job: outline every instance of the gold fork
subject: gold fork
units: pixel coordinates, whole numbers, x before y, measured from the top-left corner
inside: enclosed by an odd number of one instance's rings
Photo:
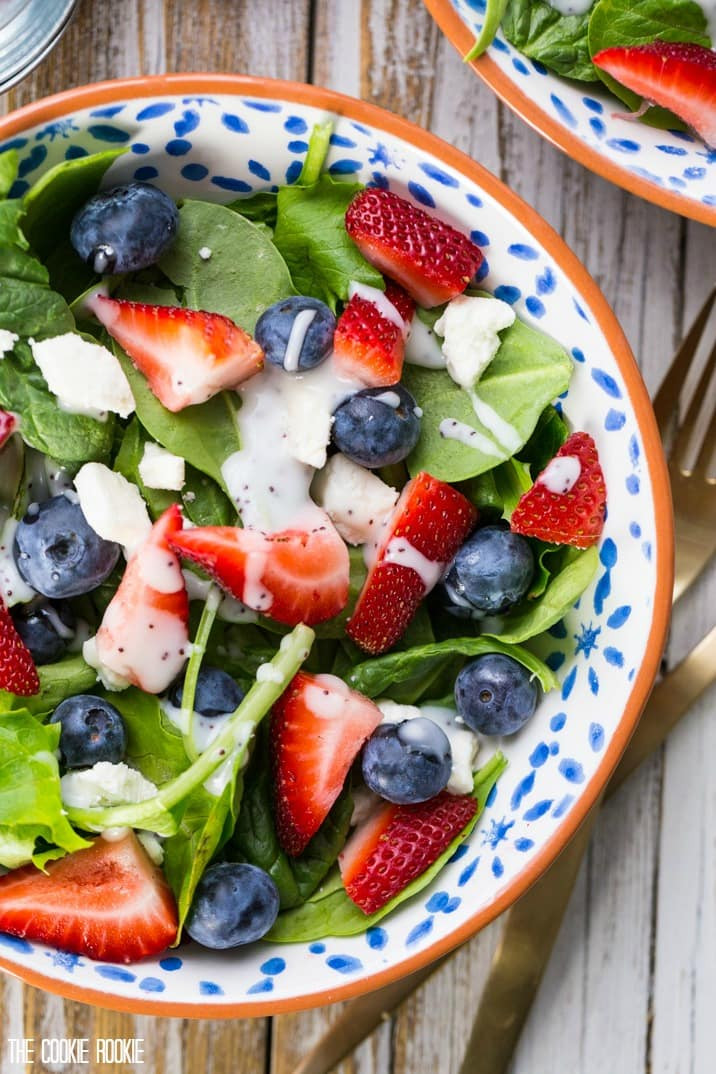
[[[502,938],[485,985],[460,1074],[500,1074],[507,1068],[554,944],[598,813],[601,798],[555,863],[507,913]],[[716,357],[715,343],[668,458],[675,515],[676,547],[674,600],[679,599],[716,550],[716,487],[708,465],[716,444],[716,430],[713,417],[694,466],[686,465],[686,451],[698,412],[697,402],[703,402]],[[713,680],[716,663],[716,628],[655,688],[644,715],[606,791],[609,795],[661,742]],[[380,990],[348,1002],[340,1016],[291,1074],[326,1074],[372,1032],[452,956],[448,955]],[[716,299],[713,289],[676,354],[653,403],[661,438],[667,438],[675,408],[695,359]]]

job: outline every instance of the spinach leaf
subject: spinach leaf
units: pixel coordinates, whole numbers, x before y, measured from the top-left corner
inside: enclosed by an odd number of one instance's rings
[[[598,81],[598,73],[591,61],[588,37],[590,13],[564,15],[545,0],[509,0],[502,24],[502,30],[507,40],[527,56],[542,63],[555,73],[566,77],[589,82]]]
[[[285,259],[298,292],[318,298],[335,310],[338,300],[347,301],[350,281],[357,281],[383,290],[385,285],[382,275],[366,261],[346,232],[345,211],[355,195],[363,188],[362,184],[337,182],[327,175],[323,175],[311,186],[296,185],[280,188],[278,195],[278,213],[273,240]]]
[[[169,451],[182,456],[193,466],[216,481],[224,491],[228,492],[221,471],[224,461],[241,447],[235,410],[240,403],[235,393],[223,392],[202,404],[188,407],[177,413],[172,413],[165,408],[151,391],[145,378],[134,366],[130,359],[116,341],[112,341],[112,347],[120,362],[129,381],[135,401],[137,417],[150,436]]]
[[[74,303],[84,292],[98,284],[100,277],[94,273],[93,269],[81,260],[67,238],[58,241],[47,254],[43,256],[43,261],[47,268],[53,288],[69,302]]]
[[[457,484],[458,489],[477,507],[481,523],[496,520],[502,517],[503,505],[502,498],[498,490],[495,475],[495,470],[489,470]]]
[[[0,864],[8,868],[14,868],[33,860],[36,840],[41,839],[66,851],[77,850],[90,845],[72,829],[66,818],[61,798],[59,770],[55,754],[59,743],[60,725],[42,725],[29,711],[21,710],[3,716],[0,724]]]
[[[46,268],[30,254],[15,245],[0,246],[0,277],[12,278],[30,283],[49,285],[49,275]]]
[[[120,693],[106,694],[107,699],[122,715],[127,735],[126,761],[158,786],[177,776],[190,765],[185,751],[181,733],[169,720],[161,708],[157,697],[143,692],[134,686]]]
[[[72,414],[60,409],[54,396],[49,391],[39,369],[35,364],[29,346],[18,342],[13,353],[7,354],[0,363],[0,407],[22,414],[21,435],[25,442],[74,472],[85,462],[94,461],[107,462],[112,450],[116,423],[114,415],[109,415],[104,423],[87,416]],[[2,306],[6,284],[14,281],[0,281],[0,307]],[[0,328],[5,326],[0,308]],[[37,287],[23,283],[24,288]]]
[[[17,149],[8,149],[0,153],[0,198],[6,198],[17,176],[19,159],[19,155]]]
[[[207,866],[231,835],[240,805],[242,784],[235,767],[233,775],[219,796],[212,795],[202,786],[196,787],[192,792],[173,812],[179,828],[165,843],[164,872],[177,900],[179,927],[176,943],[180,940],[182,927],[189,912],[196,888]]]
[[[107,150],[84,157],[63,161],[46,172],[26,193],[23,200],[25,215],[23,227],[31,246],[43,261],[57,245],[58,236],[68,236],[72,218],[77,211],[98,189],[105,172],[117,157],[125,152],[124,148]]]
[[[402,380],[423,411],[421,436],[407,463],[412,475],[424,469],[439,479],[451,482],[462,481],[491,469],[514,454],[497,441],[489,430],[478,421],[469,394],[457,385],[445,371],[415,366],[405,366]],[[517,320],[501,336],[500,348],[476,386],[479,397],[519,434],[522,445],[529,439],[545,406],[568,387],[572,371],[572,359],[556,341]],[[441,436],[438,426],[446,418],[455,419],[477,430],[493,444],[493,454]]]
[[[498,639],[507,646],[521,643],[544,632],[562,618],[588,586],[597,570],[599,564],[598,549],[594,546],[583,551],[575,550],[569,554],[563,567],[548,583],[542,596],[524,605],[524,610],[506,618]],[[484,638],[497,637],[485,633]]]
[[[40,682],[40,692],[32,697],[18,697],[6,691],[0,691],[0,713],[21,709],[25,710],[36,716],[45,716],[52,712],[66,698],[92,691],[97,681],[96,671],[85,663],[81,655],[77,654],[65,658],[58,662],[41,666],[37,669]]]
[[[188,307],[224,314],[251,334],[261,313],[270,305],[294,292],[288,269],[282,257],[264,230],[224,206],[204,202],[186,200],[178,211],[180,220],[176,241],[159,262],[159,266],[172,283],[183,288],[185,302]],[[202,246],[211,249],[211,257],[205,261],[198,255]]]
[[[0,328],[13,332],[22,337],[40,339],[72,331],[75,326],[74,319],[63,297],[50,289],[44,284],[9,276],[0,279]]]
[[[257,224],[262,224],[272,229],[275,227],[277,212],[277,193],[273,191],[259,191],[245,198],[239,198],[225,206]]]
[[[229,860],[244,860],[265,870],[276,881],[281,901],[281,909],[287,909],[301,904],[312,895],[336,860],[345,843],[353,808],[351,794],[346,790],[340,795],[322,826],[299,857],[291,857],[282,850],[277,837],[273,812],[270,768],[267,737],[262,735],[245,776],[244,795],[234,834],[226,851]]]
[[[707,47],[711,44],[704,10],[693,0],[598,0],[589,22],[589,46],[592,57],[603,49],[615,46],[631,46],[643,44],[656,40],[697,43]],[[608,88],[631,109],[638,110],[642,100],[637,94],[623,86],[604,71],[595,68],[596,73]],[[666,109],[651,106],[643,118],[645,122],[658,127],[684,129],[684,124]]]
[[[24,209],[21,201],[13,199],[0,201],[0,245],[14,245],[26,250],[30,247],[20,227],[20,221],[24,214]]]
[[[147,442],[152,441],[135,416],[125,430],[118,453],[115,458],[114,469],[138,486],[153,519],[157,519],[172,503],[180,503],[193,523],[200,526],[213,525],[232,525],[236,523],[236,512],[231,502],[215,482],[189,464],[186,465],[184,488],[181,493],[167,490],[148,488],[141,480],[139,468]]]
[[[322,886],[304,905],[281,914],[265,939],[280,943],[313,941],[327,936],[348,936],[357,934],[377,923],[405,901],[426,888],[445,866],[457,849],[470,835],[483,811],[490,792],[507,765],[506,759],[499,751],[475,775],[473,793],[477,801],[477,811],[473,818],[432,865],[376,913],[367,916],[351,901],[343,888],[337,867],[328,877]]]
[[[568,436],[568,428],[563,418],[554,406],[548,406],[541,414],[532,435],[517,456],[519,460],[529,464],[532,478],[536,478],[556,454]]]
[[[538,658],[528,651],[511,643],[485,635],[480,637],[452,638],[448,640],[420,646],[367,660],[355,666],[346,679],[351,687],[371,698],[383,696],[393,698],[394,687],[419,681],[429,670],[455,665],[455,675],[464,661],[459,657],[474,657],[489,652],[499,652],[511,656],[536,676],[545,692],[558,686],[554,673]]]
[[[532,487],[532,482],[527,465],[511,457],[493,471],[496,486],[502,505],[502,517],[509,520],[521,496]]]

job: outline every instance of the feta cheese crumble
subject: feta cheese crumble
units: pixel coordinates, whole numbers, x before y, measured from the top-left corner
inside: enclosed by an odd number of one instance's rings
[[[19,336],[17,334],[5,329],[0,329],[0,360],[7,353],[12,351],[15,343],[19,340]]]
[[[157,793],[158,789],[154,783],[146,779],[140,772],[123,763],[98,762],[90,768],[77,770],[66,773],[60,780],[62,802],[67,806],[81,809],[99,807],[107,807],[122,803],[138,803],[154,797]]]
[[[498,351],[500,344],[498,332],[512,325],[515,319],[514,310],[506,303],[496,298],[474,297],[461,295],[452,300],[447,306],[442,316],[435,324],[435,331],[443,337],[442,351],[446,361],[448,373],[457,384],[466,389],[470,389],[480,377]]]
[[[117,413],[124,419],[135,411],[135,403],[129,383],[117,358],[104,346],[89,342],[72,331],[40,341],[29,340],[33,356],[52,394],[56,396],[60,408],[70,413],[101,419],[109,412]]]
[[[103,539],[121,544],[129,555],[148,535],[151,529],[151,523],[145,503],[137,486],[130,482],[122,475],[99,463],[86,463],[75,477],[75,486],[83,514],[91,527]]]
[[[175,491],[180,491],[185,483],[185,460],[181,457],[173,454],[156,443],[147,442],[138,468],[141,480],[147,488]]]
[[[333,455],[323,470],[314,479],[311,490],[314,499],[326,512],[333,522],[340,535],[349,543],[357,545],[365,543],[380,530],[382,523],[398,499],[399,492],[386,484],[376,475],[341,454]]]

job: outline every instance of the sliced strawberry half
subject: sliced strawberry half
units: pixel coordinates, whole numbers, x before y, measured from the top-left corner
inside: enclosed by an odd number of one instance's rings
[[[716,148],[716,52],[696,44],[656,41],[643,45],[607,48],[593,56],[593,63],[626,87],[650,102],[667,108],[691,126],[709,147]]]
[[[603,530],[606,508],[606,486],[595,443],[591,436],[584,431],[571,434],[533,485],[519,500],[510,520],[511,531],[549,542],[572,545],[579,548],[587,548],[597,542]]]
[[[0,410],[0,450],[17,428],[17,420],[14,415],[3,410]]]
[[[326,524],[310,531],[289,530],[271,533],[235,527],[198,527],[174,534],[171,543],[177,553],[199,565],[225,589],[248,607],[282,623],[293,626],[301,622],[311,625],[330,619],[344,608],[348,600],[350,567],[347,547],[327,518]]]
[[[438,582],[446,567],[477,521],[477,510],[459,491],[422,471],[406,485],[377,543],[373,562],[346,629],[353,641],[366,651],[374,655],[384,652],[398,641],[412,619],[421,601]]]
[[[401,379],[407,334],[414,312],[415,304],[402,288],[388,280],[385,293],[368,287],[353,294],[338,321],[333,340],[333,360],[338,374],[358,381],[367,387],[393,385]]]
[[[444,791],[426,802],[410,805],[393,805],[388,803],[352,834],[338,860],[345,889],[352,901],[368,915],[380,909],[431,866],[472,819],[477,811],[477,800],[471,795],[453,795]]]
[[[31,654],[18,633],[8,610],[0,595],[0,688],[22,697],[36,695],[41,688],[36,667]]]
[[[147,379],[151,390],[168,410],[176,412],[188,406],[203,403],[223,389],[234,388],[263,367],[263,350],[246,332],[227,317],[218,314],[173,307],[156,306],[112,299],[98,293],[91,299],[90,308],[112,337],[117,340]]]
[[[379,189],[368,189],[358,193],[348,207],[345,217],[346,230],[366,259],[389,277],[397,281],[420,306],[429,308],[448,301],[464,291],[481,265],[483,258],[481,251],[466,235],[422,210],[393,192]]]
[[[277,832],[282,847],[292,855],[299,855],[325,819],[343,787],[348,771],[364,742],[382,721],[382,713],[374,703],[332,675],[315,675],[299,672],[273,708],[270,727],[270,737],[274,790],[274,801]]]
[[[59,949],[101,961],[130,962],[161,953],[176,939],[178,925],[175,901],[163,874],[150,860],[134,834],[130,833],[118,841],[108,841],[99,836],[90,846],[48,864],[46,873],[30,865],[15,870],[0,878],[0,931],[50,945]]]
[[[169,542],[181,532],[182,519],[179,507],[174,503],[157,521],[146,539],[132,555],[116,593],[105,612],[95,642],[100,671],[137,686],[149,693],[157,694],[165,690],[182,668],[188,655],[188,627],[189,605],[185,582],[178,559]]]

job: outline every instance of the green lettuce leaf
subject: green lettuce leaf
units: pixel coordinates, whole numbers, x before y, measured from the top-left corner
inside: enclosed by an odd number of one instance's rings
[[[33,860],[37,840],[56,845],[64,851],[69,852],[88,846],[88,842],[75,832],[65,817],[60,794],[60,775],[55,753],[58,747],[61,727],[57,725],[43,725],[29,712],[20,710],[0,717],[0,859],[0,865],[13,869]]]
[[[18,171],[19,157],[17,149],[6,149],[0,155],[0,199],[6,198],[17,176]]]
[[[426,888],[445,866],[457,849],[470,835],[483,811],[490,792],[507,765],[506,759],[499,751],[475,775],[473,793],[477,800],[478,807],[475,816],[431,866],[376,913],[367,916],[351,901],[343,888],[337,867],[310,899],[300,907],[280,914],[275,924],[266,936],[266,940],[280,943],[306,942],[330,936],[348,936],[357,934],[376,924],[401,904]]]
[[[31,697],[20,697],[0,689],[0,713],[16,710],[25,710],[36,716],[47,716],[66,698],[93,691],[97,681],[96,671],[87,664],[80,654],[75,654],[55,663],[47,664],[37,668],[40,685],[39,693]]]

